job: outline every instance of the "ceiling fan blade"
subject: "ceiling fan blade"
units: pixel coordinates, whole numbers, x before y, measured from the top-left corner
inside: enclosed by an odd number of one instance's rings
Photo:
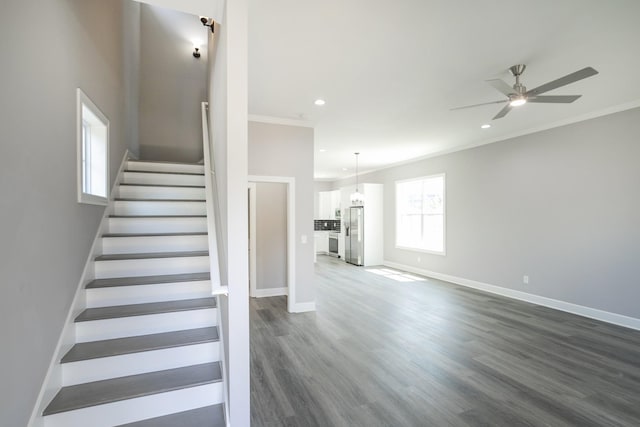
[[[508,96],[512,94],[516,93],[516,91],[504,81],[499,79],[494,79],[490,80],[486,80],[486,82],[505,95]]]
[[[507,104],[497,115],[492,118],[492,120],[498,119],[503,117],[508,113],[510,112],[513,107],[512,108],[511,104]]]
[[[500,101],[495,101],[483,103],[476,104],[458,107],[451,108],[450,111],[464,109],[471,108],[479,106],[487,105],[504,103],[508,101],[509,100],[498,100]]]
[[[557,96],[536,96],[528,99],[527,101],[533,103],[571,103],[575,101],[583,95],[559,95]]]
[[[587,67],[580,70],[532,89],[525,94],[528,96],[541,94],[552,90],[572,83],[594,75],[599,73],[591,67]]]

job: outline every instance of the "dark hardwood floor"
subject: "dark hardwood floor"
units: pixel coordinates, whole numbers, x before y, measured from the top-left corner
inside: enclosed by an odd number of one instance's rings
[[[304,426],[640,426],[640,332],[430,279],[376,274],[365,268],[352,266],[330,257],[319,257],[316,265],[317,309],[315,313],[287,314],[285,297],[251,299],[251,419],[253,427]]]

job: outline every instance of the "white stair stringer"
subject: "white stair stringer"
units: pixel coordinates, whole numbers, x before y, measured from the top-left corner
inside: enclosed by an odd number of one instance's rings
[[[114,188],[102,229],[82,301],[84,310],[74,318],[75,345],[65,354],[60,355],[61,388],[41,413],[43,427],[115,426],[223,404],[225,400],[220,357],[222,344],[219,339],[217,298],[212,296],[209,249],[211,244],[208,228],[203,165],[129,160],[119,177],[120,183]]]

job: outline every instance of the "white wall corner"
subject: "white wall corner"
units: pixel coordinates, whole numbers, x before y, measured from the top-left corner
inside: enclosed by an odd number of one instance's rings
[[[383,265],[393,268],[417,274],[463,286],[522,301],[601,321],[633,329],[640,330],[640,319],[593,308],[553,299],[532,294],[472,280],[446,274],[439,273],[385,260]]]

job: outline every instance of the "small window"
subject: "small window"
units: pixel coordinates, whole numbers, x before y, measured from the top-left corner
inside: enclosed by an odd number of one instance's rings
[[[92,204],[104,205],[108,204],[109,174],[108,154],[109,150],[109,120],[81,90],[77,88],[78,140],[78,202]]]
[[[421,178],[396,182],[396,247],[404,248],[445,255],[445,174],[440,174]]]

